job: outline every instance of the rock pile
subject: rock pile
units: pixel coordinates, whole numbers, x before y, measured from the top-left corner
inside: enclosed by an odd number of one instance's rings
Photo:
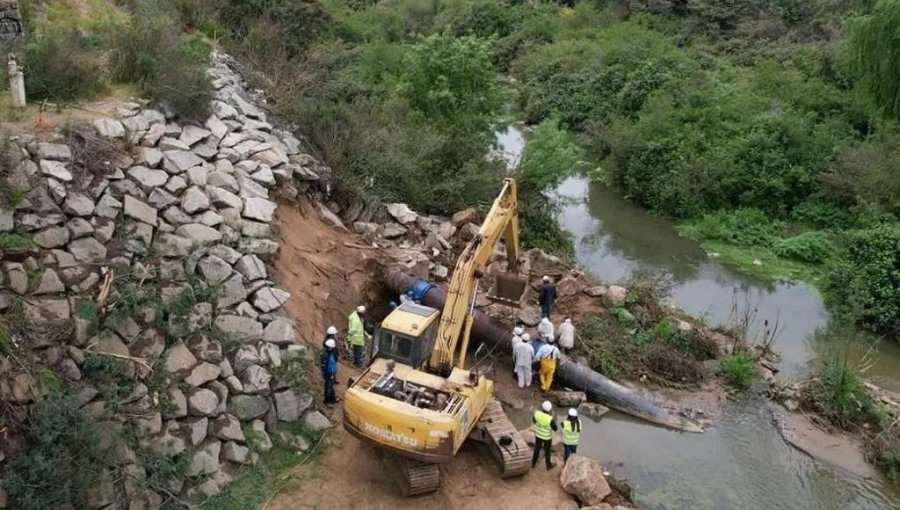
[[[269,437],[281,422],[301,421],[308,429],[328,428],[328,420],[312,408],[312,396],[299,390],[288,367],[307,358],[304,347],[295,343],[294,323],[280,312],[290,295],[273,284],[265,261],[279,249],[270,229],[277,205],[268,195],[278,185],[294,196],[331,177],[328,169],[301,151],[296,137],[269,124],[265,112],[249,100],[226,56],[215,55],[212,74],[216,91],[212,115],[201,125],[178,124],[161,112],[128,103],[119,117],[94,120],[96,136],[132,150],[109,162],[87,162],[66,143],[18,137],[19,161],[7,180],[26,194],[12,209],[0,209],[0,233],[4,233],[0,310],[41,334],[11,337],[12,346],[52,367],[77,388],[81,406],[110,431],[130,421],[141,434],[136,448],[167,456],[188,455],[187,473],[168,481],[165,493],[185,498],[214,495],[231,480],[240,465],[255,462],[257,453],[273,447]],[[28,406],[46,391],[33,374],[0,354],[0,399],[12,405]],[[94,358],[116,364],[131,381],[129,396],[111,403],[91,383],[85,362]],[[126,483],[124,498],[129,508],[158,508],[163,498],[153,490],[131,490]],[[121,471],[138,480],[146,476],[131,445],[116,448]],[[107,507],[118,486],[100,486],[90,508]],[[303,439],[279,430],[278,436],[300,445]],[[7,242],[31,238],[32,245]]]

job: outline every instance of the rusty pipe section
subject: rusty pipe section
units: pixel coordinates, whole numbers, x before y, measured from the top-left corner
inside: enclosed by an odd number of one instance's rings
[[[628,388],[605,377],[587,366],[580,364],[563,354],[557,368],[555,377],[567,387],[585,392],[589,398],[616,410],[662,426],[687,432],[703,432],[702,427],[690,420],[673,414],[636,390]],[[482,312],[475,311],[472,329],[472,335],[489,346],[510,350],[512,333]],[[388,287],[400,294],[404,294],[419,278],[406,274],[400,270],[390,270],[385,277],[385,282]],[[441,289],[432,286],[421,298],[422,304],[439,310],[443,308],[446,295]]]

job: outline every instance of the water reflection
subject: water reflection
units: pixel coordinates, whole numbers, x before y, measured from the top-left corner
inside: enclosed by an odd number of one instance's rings
[[[707,256],[699,244],[680,236],[669,220],[650,215],[643,209],[625,200],[603,185],[589,182],[587,178],[579,176],[566,179],[555,192],[561,199],[559,219],[562,226],[573,234],[578,262],[602,279],[609,281],[623,281],[638,268],[655,269],[670,274],[674,280],[673,299],[691,314],[705,317],[713,324],[726,324],[732,311],[735,288],[741,303],[745,298],[757,307],[760,327],[764,318],[772,322],[780,318],[782,330],[777,346],[783,353],[782,369],[789,375],[803,374],[810,354],[803,340],[817,328],[827,323],[829,315],[817,291],[804,284],[762,281],[739,274]]]

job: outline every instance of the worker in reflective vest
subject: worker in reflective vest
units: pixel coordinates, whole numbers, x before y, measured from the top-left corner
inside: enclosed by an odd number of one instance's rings
[[[579,443],[581,434],[581,423],[578,417],[578,411],[574,408],[570,408],[568,412],[568,418],[562,422],[562,434],[564,449],[564,462],[566,462],[571,454],[577,453],[577,447]]]
[[[348,338],[352,348],[354,366],[361,368],[363,365],[363,357],[365,349],[366,339],[367,334],[365,333],[363,319],[366,310],[365,306],[361,305],[353,312],[348,316]]]
[[[551,412],[553,407],[549,401],[544,401],[540,410],[535,411],[533,418],[533,423],[532,427],[535,437],[535,444],[532,459],[532,469],[537,464],[542,448],[544,452],[547,470],[551,469],[556,465],[551,460],[551,450],[552,432],[558,430],[558,426]]]

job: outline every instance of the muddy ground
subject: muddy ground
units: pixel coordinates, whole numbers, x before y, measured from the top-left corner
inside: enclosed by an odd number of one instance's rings
[[[502,480],[492,458],[474,446],[465,445],[456,460],[443,470],[442,487],[437,493],[411,498],[405,498],[383,466],[377,450],[346,433],[340,425],[341,411],[339,405],[332,409],[322,408],[336,425],[327,435],[327,448],[319,460],[296,467],[284,489],[263,508],[270,510],[359,508],[372,509],[497,509],[501,501],[503,507],[574,508],[572,498],[561,489],[558,480],[561,462],[551,473],[538,468],[519,479]],[[292,293],[287,311],[295,321],[299,337],[316,347],[327,325],[334,324],[343,329],[348,315],[357,304],[379,298],[380,286],[372,283],[390,258],[388,252],[362,244],[357,236],[337,230],[323,223],[311,205],[282,205],[277,211],[281,248],[274,263],[275,275],[281,286]],[[343,365],[340,380],[357,374],[352,367]],[[338,388],[339,394],[346,388],[342,383]]]

